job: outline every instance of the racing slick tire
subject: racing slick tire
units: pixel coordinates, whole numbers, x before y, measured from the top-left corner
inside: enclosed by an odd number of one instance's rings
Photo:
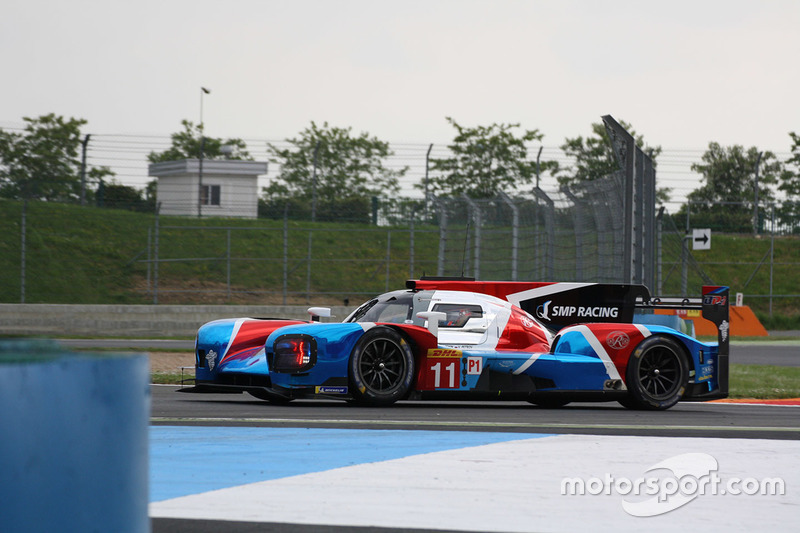
[[[666,336],[654,335],[646,339],[637,346],[629,359],[626,372],[626,382],[629,393],[628,397],[620,401],[623,406],[634,409],[651,410],[665,410],[675,405],[682,397],[687,387],[689,375],[687,356],[683,347],[675,340]]]
[[[382,406],[389,405],[406,396],[411,389],[415,373],[415,366],[413,352],[407,340],[399,333],[392,328],[377,326],[367,331],[359,340],[353,350],[348,365],[351,394],[355,402],[362,405]]]

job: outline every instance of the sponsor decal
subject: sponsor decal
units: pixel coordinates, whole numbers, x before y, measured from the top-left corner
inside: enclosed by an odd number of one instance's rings
[[[703,305],[717,305],[722,306],[726,305],[727,301],[727,296],[713,295],[703,295]]]
[[[427,358],[460,358],[462,355],[462,351],[455,349],[446,349],[438,348],[436,349],[429,349],[427,353]]]
[[[214,350],[209,350],[206,355],[205,358],[207,365],[207,366],[209,370],[213,370],[215,365],[217,354]]]
[[[466,357],[466,371],[467,375],[480,375],[482,371],[482,365],[483,357]]]
[[[721,335],[721,338],[723,342],[728,338],[729,328],[729,323],[727,320],[723,320],[719,327],[719,331]]]
[[[549,321],[550,319],[548,315],[548,309],[553,300],[549,300],[537,308],[536,315],[540,318],[544,320]]]
[[[526,316],[522,316],[521,321],[524,327],[528,328],[532,328],[534,326],[534,322],[529,318]]]
[[[581,306],[559,305],[551,306],[552,299],[537,307],[536,314],[537,317],[546,321],[551,321],[556,318],[561,317],[600,318],[618,318],[620,314],[620,308],[615,306]]]
[[[611,348],[617,350],[621,350],[625,348],[629,345],[630,341],[629,336],[625,332],[621,331],[614,331],[609,333],[606,340],[606,344]]]
[[[348,386],[316,386],[314,391],[318,394],[337,394],[339,395],[348,394]]]
[[[619,315],[619,307],[608,307],[598,306],[594,307],[584,306],[553,306],[551,313],[552,317],[569,317],[573,316],[585,318],[617,318]]]

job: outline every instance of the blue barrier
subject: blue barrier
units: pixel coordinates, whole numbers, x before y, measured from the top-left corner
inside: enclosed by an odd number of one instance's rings
[[[66,352],[52,341],[0,341],[0,480],[0,528],[4,531],[149,531],[148,504],[148,432],[150,401],[148,357],[142,354],[91,354]]]

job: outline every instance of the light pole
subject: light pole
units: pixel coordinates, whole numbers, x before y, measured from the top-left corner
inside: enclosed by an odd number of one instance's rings
[[[200,100],[200,120],[199,129],[201,134],[199,159],[198,182],[198,218],[202,217],[203,189],[203,185],[202,181],[203,175],[203,165],[205,142],[203,115],[203,100],[204,94],[210,94],[210,90],[204,87],[201,87]]]

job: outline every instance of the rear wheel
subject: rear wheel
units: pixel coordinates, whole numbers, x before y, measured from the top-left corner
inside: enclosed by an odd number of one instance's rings
[[[620,402],[624,406],[637,409],[660,410],[668,409],[677,403],[683,395],[687,385],[689,372],[686,353],[682,346],[672,338],[657,335],[648,338],[639,344],[629,359],[626,374],[626,384],[629,391],[629,397]]]
[[[415,367],[413,353],[409,344],[401,334],[389,327],[374,327],[366,332],[357,343],[351,355],[349,363],[349,373],[352,397],[358,403],[368,405],[389,405],[402,398],[410,391],[413,381]]]

